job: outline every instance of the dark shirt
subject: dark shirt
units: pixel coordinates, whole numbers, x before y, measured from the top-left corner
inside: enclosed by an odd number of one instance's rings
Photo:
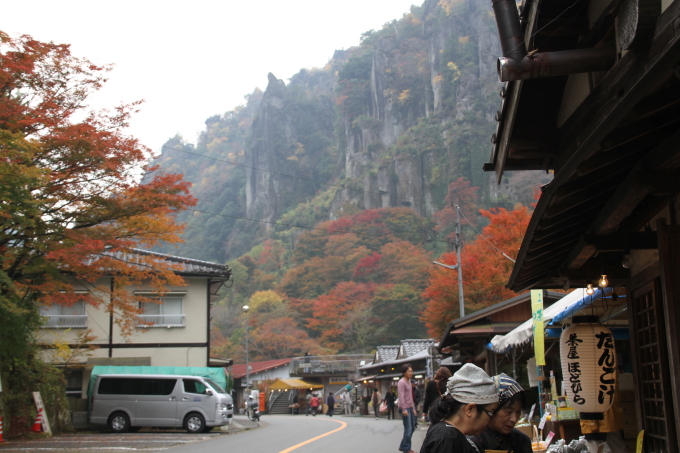
[[[385,396],[385,401],[388,406],[393,406],[396,398],[394,393],[392,391],[388,391]]]
[[[440,396],[438,386],[436,381],[432,380],[427,384],[425,392],[425,396],[423,408],[423,412],[427,413],[430,407]]]
[[[474,437],[473,439],[480,449],[489,450],[502,450],[511,451],[515,453],[532,453],[531,439],[526,435],[517,429],[513,429],[508,435],[503,435],[488,428],[478,437]]]
[[[444,422],[439,422],[434,424],[429,428],[422,446],[419,453],[476,453],[483,452],[483,450],[479,450],[468,440],[464,434],[454,427]]]

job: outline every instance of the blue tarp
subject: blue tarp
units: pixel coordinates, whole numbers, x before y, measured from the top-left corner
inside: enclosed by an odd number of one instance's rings
[[[93,388],[97,378],[99,375],[112,374],[118,375],[123,374],[147,374],[170,375],[184,375],[197,376],[211,379],[223,388],[228,391],[227,377],[224,368],[194,367],[173,367],[151,366],[94,366],[89,382],[87,394],[88,394],[88,414],[90,409],[89,404],[91,400]]]

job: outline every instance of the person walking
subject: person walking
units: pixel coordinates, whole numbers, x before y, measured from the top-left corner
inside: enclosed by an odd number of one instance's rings
[[[334,413],[335,400],[334,396],[332,392],[329,392],[327,400],[327,404],[328,408],[327,415],[330,417],[332,417]]]
[[[414,403],[414,431],[418,426],[417,422],[418,418],[418,409],[420,402],[422,399],[421,393],[417,387],[417,383],[415,379],[411,379],[412,395]]]
[[[316,416],[318,408],[320,402],[318,397],[314,393],[311,399],[310,404],[313,417],[314,416]]]
[[[308,416],[310,414],[311,410],[311,400],[313,396],[312,392],[311,391],[307,393],[306,398],[306,416]]]
[[[399,450],[405,453],[415,453],[411,447],[411,440],[414,429],[415,422],[414,421],[415,415],[412,389],[410,381],[413,375],[412,365],[408,364],[404,364],[401,369],[402,377],[399,381],[397,386],[399,411],[401,415],[404,428],[404,432],[402,440],[400,444]]]
[[[391,387],[390,387],[387,392],[385,396],[385,400],[387,407],[387,418],[388,420],[396,418],[395,417],[395,404],[396,396]]]
[[[378,389],[376,388],[375,387],[372,397],[372,403],[375,415],[376,420],[379,419],[379,408],[380,404],[382,401],[381,395]]]
[[[342,397],[344,405],[345,415],[349,416],[352,415],[351,400],[351,396],[349,392],[345,392]]]
[[[433,380],[429,381],[426,387],[423,405],[423,417],[427,424],[429,423],[428,412],[431,406],[437,398],[439,398],[446,390],[446,385],[448,380],[452,375],[450,370],[446,367],[440,367],[435,374]]]
[[[485,430],[498,406],[499,396],[495,383],[482,369],[468,362],[448,380],[446,392],[432,404],[429,413],[429,417],[432,424],[428,430],[424,441],[421,447],[420,453],[479,453],[479,449],[468,436],[478,436]]]

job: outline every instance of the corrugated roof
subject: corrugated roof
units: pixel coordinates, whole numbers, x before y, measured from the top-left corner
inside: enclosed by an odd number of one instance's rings
[[[249,365],[251,368],[250,376],[254,374],[276,368],[289,364],[292,359],[287,358],[285,359],[280,359],[267,361],[257,362],[250,362]],[[233,378],[237,379],[242,378],[246,376],[246,364],[239,364],[237,365],[233,365],[230,372]]]

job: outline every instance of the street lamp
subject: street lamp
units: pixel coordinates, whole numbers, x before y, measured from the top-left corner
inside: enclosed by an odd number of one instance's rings
[[[245,316],[245,336],[246,344],[245,342],[246,354],[246,389],[249,389],[249,356],[248,321],[248,316],[249,306],[244,304],[243,309]]]

